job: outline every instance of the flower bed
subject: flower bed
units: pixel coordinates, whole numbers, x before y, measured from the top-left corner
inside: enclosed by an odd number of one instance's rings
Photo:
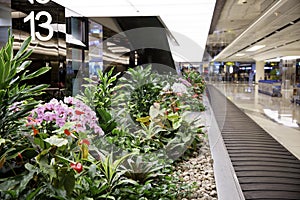
[[[28,86],[20,79],[19,83],[14,85],[21,71],[31,63],[24,60],[32,53],[26,50],[30,41],[26,41],[21,52],[14,57],[9,57],[5,54],[12,55],[12,38],[7,46],[1,51],[0,67],[3,72],[10,66],[10,71],[15,70],[5,83],[1,83],[0,94],[4,97],[1,101],[1,113],[8,113],[3,115],[4,123],[0,124],[0,151],[0,195],[1,199],[145,199],[169,199],[200,198],[208,195],[215,197],[215,191],[212,170],[210,164],[209,151],[201,155],[195,154],[203,143],[203,137],[200,111],[204,110],[201,98],[204,88],[204,82],[195,75],[187,75],[186,79],[166,75],[162,75],[152,72],[151,66],[129,69],[125,76],[117,80],[117,75],[112,74],[113,70],[105,74],[99,71],[99,82],[88,79],[84,90],[81,95],[74,97],[65,97],[64,101],[53,99],[49,102],[37,102],[33,98],[41,93],[45,86]],[[22,78],[35,77],[45,72],[49,68],[44,68],[26,77],[25,73]],[[175,174],[179,172],[184,172],[179,177]],[[21,55],[22,60],[14,62]]]

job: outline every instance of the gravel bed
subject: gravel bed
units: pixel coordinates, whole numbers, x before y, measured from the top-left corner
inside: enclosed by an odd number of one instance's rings
[[[178,162],[175,167],[174,176],[178,178],[184,184],[192,184],[196,187],[191,188],[191,193],[189,198],[184,198],[181,200],[217,200],[217,194],[213,168],[213,160],[211,156],[208,140],[205,135],[200,135],[201,140],[203,141],[201,146],[197,149],[189,159],[184,161]]]

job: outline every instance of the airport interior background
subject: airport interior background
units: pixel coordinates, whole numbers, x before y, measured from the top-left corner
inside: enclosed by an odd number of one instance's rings
[[[98,71],[122,77],[128,71],[150,65],[155,70],[162,74],[168,73],[182,77],[189,73],[196,73],[208,88],[201,96],[201,101],[204,101],[206,121],[210,150],[212,158],[210,162],[214,162],[214,174],[216,181],[214,188],[210,188],[206,197],[203,192],[193,199],[223,199],[227,200],[244,199],[259,199],[258,194],[264,193],[272,199],[276,199],[273,195],[290,195],[292,199],[300,199],[299,185],[300,179],[299,165],[300,153],[300,0],[165,0],[161,1],[117,0],[104,1],[88,0],[84,2],[67,0],[0,0],[0,48],[4,47],[10,38],[9,31],[14,38],[12,48],[15,53],[22,50],[22,45],[30,35],[31,41],[27,47],[33,51],[28,58],[31,62],[29,72],[37,71],[43,66],[52,68],[34,79],[27,79],[25,84],[48,84],[48,87],[43,89],[43,94],[35,99],[46,102],[54,98],[61,100],[68,96],[74,97],[82,92],[88,81],[98,81],[102,78]],[[230,109],[227,105],[227,101],[232,103],[248,117],[246,121],[257,124],[278,143],[283,146],[296,161],[285,161],[296,163],[293,167],[295,179],[290,188],[283,186],[286,177],[279,177],[284,181],[280,186],[284,192],[278,190],[271,192],[274,184],[265,190],[248,189],[249,187],[235,167],[235,161],[226,142],[226,135],[220,145],[213,132],[215,126],[219,126],[218,132],[222,134],[226,127],[226,118]],[[213,98],[221,98],[213,91],[217,91],[226,98],[216,104],[224,106],[215,111]],[[9,158],[5,157],[10,151],[0,155],[0,170]],[[225,116],[220,126],[219,113]],[[144,78],[154,81],[148,73]],[[1,149],[6,142],[0,138]],[[1,193],[0,197],[7,198],[8,194]],[[64,177],[73,181],[75,176]],[[223,174],[224,172],[231,174],[230,178]],[[212,194],[215,189],[218,195]],[[229,154],[223,154],[228,149]],[[50,174],[50,180],[55,178]]]

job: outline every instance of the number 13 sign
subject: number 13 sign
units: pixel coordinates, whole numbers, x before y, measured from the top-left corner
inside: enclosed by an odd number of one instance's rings
[[[24,18],[24,23],[27,23],[25,22],[30,21],[30,29],[32,40],[35,40],[37,37],[37,39],[42,41],[46,41],[50,40],[53,36],[53,28],[51,25],[52,20],[52,16],[46,11],[42,11],[38,12],[35,16],[35,12],[33,11],[32,10],[28,16]],[[48,30],[48,35],[44,36],[41,35],[40,32],[36,32],[35,30],[35,26],[36,20],[39,21],[41,16],[45,16],[47,19],[47,21],[43,23],[38,24],[38,26],[44,28]],[[51,0],[37,0],[35,1],[41,4],[45,4],[49,2]],[[32,4],[34,4],[34,0],[27,0]]]

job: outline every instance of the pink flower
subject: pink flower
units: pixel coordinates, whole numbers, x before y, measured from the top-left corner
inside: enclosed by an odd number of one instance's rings
[[[64,103],[69,104],[73,104],[74,102],[73,101],[73,97],[65,97],[64,99]]]
[[[28,121],[27,125],[35,125],[37,121],[40,125],[43,121],[48,122],[54,122],[59,128],[64,126],[66,122],[75,122],[76,125],[73,127],[75,131],[80,132],[92,131],[96,133],[104,134],[101,128],[98,124],[98,119],[95,112],[88,106],[81,101],[76,99],[72,97],[65,97],[64,102],[53,99],[50,102],[40,106],[33,110]]]
[[[180,83],[183,83],[185,86],[190,87],[192,86],[190,82],[185,79],[181,78],[177,79],[182,82]]]

